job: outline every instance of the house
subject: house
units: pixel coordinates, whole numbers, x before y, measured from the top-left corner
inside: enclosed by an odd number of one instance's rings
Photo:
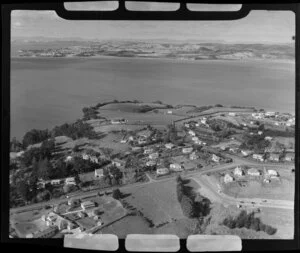
[[[50,183],[52,185],[60,185],[61,183],[61,179],[54,179],[56,180],[51,180]]]
[[[191,153],[189,157],[191,161],[192,160],[195,160],[199,158],[194,151],[193,153]]]
[[[279,122],[277,122],[273,123],[277,126],[279,126]]]
[[[277,113],[269,111],[265,113],[265,116],[270,117],[276,116],[274,115]]]
[[[144,149],[144,154],[149,154],[153,152],[153,149],[151,148],[147,148],[149,149]]]
[[[173,113],[170,109],[169,111],[168,109],[167,114],[172,114]]]
[[[167,143],[166,145],[165,143],[165,147],[168,149],[172,149],[174,146],[175,145],[171,143]]]
[[[249,170],[248,168],[247,174],[251,176],[260,176],[260,172],[256,169],[254,168],[250,168]]]
[[[239,149],[236,147],[232,147],[228,149],[230,150],[229,151],[233,153],[237,153]]]
[[[271,161],[274,161],[279,162],[280,158],[279,154],[275,153],[271,153],[269,157],[270,162]]]
[[[254,159],[258,160],[262,162],[264,161],[264,154],[253,154],[253,159]]]
[[[248,156],[252,153],[254,153],[252,151],[248,150],[241,150],[241,152],[244,157]]]
[[[295,157],[294,153],[286,153],[285,158],[284,157],[285,161],[294,161],[294,157]]]
[[[103,169],[95,169],[95,176],[96,178],[100,178],[104,176],[103,173]]]
[[[126,167],[125,166],[126,162],[122,160],[116,158],[116,160],[115,158],[112,162],[112,165],[114,165],[118,168]]]
[[[169,170],[166,168],[159,168],[156,170],[156,174],[159,175],[165,175],[169,173]]]
[[[233,181],[233,177],[232,177],[227,173],[224,177],[224,183],[228,183]]]
[[[149,159],[156,159],[160,156],[159,155],[156,151],[156,153],[149,154]]]
[[[186,123],[183,125],[187,128],[189,128],[191,126],[187,123]]]
[[[269,136],[267,136],[263,139],[271,141],[273,138]]]
[[[190,130],[188,132],[189,135],[194,136],[196,135],[194,131]]]
[[[270,169],[271,170],[267,170],[268,177],[269,176],[273,177],[272,176],[278,177],[278,172],[274,170]]]
[[[193,151],[193,147],[187,147],[182,149],[182,153],[186,153],[184,154],[191,153]]]
[[[139,151],[143,148],[139,147],[132,147],[132,149],[131,147],[132,151]]]
[[[172,163],[174,164],[170,164],[170,170],[177,171],[182,171],[182,166],[181,165],[177,163]]]
[[[262,135],[263,133],[263,131],[258,131],[258,135]]]
[[[146,162],[146,166],[151,167],[156,165],[156,161],[151,160]]]
[[[72,156],[68,156],[65,158],[65,162],[69,162],[72,161],[73,157]]]
[[[237,166],[234,170],[234,175],[237,176],[243,176],[244,174],[244,173],[241,167]]]
[[[218,155],[213,154],[212,157],[212,161],[217,162],[221,161],[220,160],[220,157],[216,156]]]
[[[236,116],[236,113],[232,112],[229,112],[228,115],[231,116]]]
[[[198,142],[199,138],[195,136],[193,138],[192,136],[192,141],[196,142],[197,140]]]
[[[120,118],[122,119],[113,119],[111,120],[111,124],[123,124],[127,122],[124,118]]]
[[[87,160],[91,159],[90,158],[90,156],[88,154],[84,153],[82,155],[82,159]]]
[[[128,141],[126,139],[122,139],[120,142],[120,143],[124,144]]]
[[[128,139],[128,141],[133,141],[134,139],[134,137],[133,136],[129,136]]]
[[[194,141],[195,144],[200,145],[202,145],[200,144],[204,145],[207,143],[202,143],[202,141],[198,139],[199,140]]]
[[[47,217],[46,220],[46,221],[53,222],[57,220],[57,215],[55,213],[51,212],[50,212]]]
[[[82,209],[85,210],[89,208],[95,207],[95,203],[91,201],[84,201],[86,202],[82,202],[81,205]]]
[[[143,144],[147,143],[147,140],[143,138],[139,138],[138,143],[139,144]]]
[[[76,185],[76,182],[74,177],[70,177],[65,179],[65,184],[68,185]]]

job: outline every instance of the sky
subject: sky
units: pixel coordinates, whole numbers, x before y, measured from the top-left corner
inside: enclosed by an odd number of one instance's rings
[[[231,21],[93,21],[75,21],[65,20],[61,18],[53,11],[43,11],[13,10],[11,16],[11,31],[12,39],[19,37],[33,38],[36,37],[59,38],[75,38],[105,40],[123,39],[138,40],[174,40],[187,41],[191,40],[196,41],[221,41],[231,43],[287,43],[292,42],[292,37],[295,33],[295,16],[293,12],[283,11],[253,11],[243,19]],[[89,10],[99,10],[99,6],[104,10],[114,9],[118,6],[114,4],[108,4],[104,2],[101,6],[96,3],[70,3],[66,8],[72,10],[80,9]],[[132,9],[139,8],[145,10],[166,10],[169,8],[176,10],[178,6],[169,6],[170,3],[144,3],[137,5],[127,5],[126,7]],[[210,5],[206,5],[202,10],[209,10],[213,8],[217,10],[223,10],[222,6]],[[236,10],[236,6],[227,6],[227,10]]]

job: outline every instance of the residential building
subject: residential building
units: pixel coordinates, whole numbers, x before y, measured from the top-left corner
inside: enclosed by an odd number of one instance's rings
[[[270,169],[271,170],[267,170],[268,177],[269,176],[276,176],[277,177],[278,176],[278,172],[274,170]]]
[[[276,153],[271,153],[269,157],[270,162],[271,161],[274,161],[279,162],[280,158],[280,155]]]
[[[274,112],[269,111],[265,113],[265,117],[266,116],[270,117],[275,116],[276,113]]]
[[[177,163],[172,163],[174,164],[170,164],[170,170],[177,171],[182,171],[182,166],[181,165]]]
[[[166,145],[165,143],[165,147],[168,149],[172,149],[174,146],[175,145],[171,143],[167,143]]]
[[[123,144],[127,143],[127,140],[125,139],[123,139],[119,142]]]
[[[195,136],[193,138],[192,136],[192,141],[197,142],[195,141],[199,141],[199,138]]]
[[[263,133],[263,131],[258,131],[258,135],[262,135]]]
[[[229,112],[228,115],[231,116],[236,116],[236,113],[232,112]]]
[[[248,150],[241,150],[241,152],[244,157],[248,156],[253,153],[252,151]]]
[[[187,128],[189,128],[191,126],[187,123],[186,123],[183,125]]]
[[[157,164],[156,161],[151,160],[146,162],[146,166],[151,167],[156,165]]]
[[[54,179],[56,180],[51,180],[50,183],[52,185],[60,185],[61,183],[61,179]]]
[[[216,156],[218,155],[213,154],[212,157],[212,161],[217,162],[221,161],[220,160],[220,157]]]
[[[169,173],[169,170],[166,168],[159,168],[156,170],[156,174],[159,175],[165,175]]]
[[[104,176],[103,173],[103,169],[95,169],[95,176],[96,178],[100,178]]]
[[[133,136],[129,136],[128,139],[128,141],[133,141],[134,139],[134,137]]]
[[[149,149],[144,149],[144,154],[149,154],[153,152],[153,149],[151,148],[147,148]]]
[[[82,202],[81,205],[82,209],[85,210],[89,208],[95,207],[95,203],[91,201],[84,201],[86,202]]]
[[[194,151],[193,153],[191,153],[189,157],[191,161],[192,160],[195,160],[199,158]]]
[[[125,167],[126,161],[121,160],[116,158],[116,160],[115,158],[112,162],[112,165],[114,165],[118,168],[122,168]]]
[[[123,124],[127,122],[124,118],[120,119],[115,119],[111,120],[111,124]]]
[[[285,161],[294,161],[294,157],[295,157],[294,153],[286,153],[285,158],[284,157]]]
[[[173,113],[170,109],[169,111],[168,109],[167,114],[172,114]]]
[[[254,159],[258,160],[262,162],[264,161],[264,154],[253,154],[253,159]]]
[[[52,226],[48,228],[35,234],[33,234],[33,238],[50,238],[55,235],[58,231],[58,226]]]
[[[237,166],[234,170],[234,175],[237,176],[243,176],[244,174],[244,173],[241,167]]]
[[[250,168],[249,170],[248,168],[247,174],[251,176],[260,176],[260,172],[256,169],[254,168]]]
[[[65,184],[68,185],[76,185],[76,182],[74,177],[70,177],[65,179]]]
[[[69,162],[73,160],[73,157],[72,156],[68,156],[65,158],[65,162]]]
[[[194,136],[196,135],[194,131],[190,130],[188,132],[189,135]]]
[[[232,147],[228,149],[230,150],[229,151],[233,153],[237,153],[239,149],[236,147]]]
[[[267,136],[263,139],[271,141],[273,138],[269,136]]]
[[[193,147],[184,147],[186,148],[182,148],[182,153],[187,154],[187,153],[191,153],[193,151]]]
[[[233,181],[233,177],[232,177],[227,173],[224,177],[224,183],[226,183],[226,184]]]
[[[149,154],[149,159],[156,159],[160,156],[159,155],[156,151],[156,153]]]

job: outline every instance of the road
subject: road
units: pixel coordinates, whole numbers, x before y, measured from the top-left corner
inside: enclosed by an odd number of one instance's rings
[[[278,167],[282,168],[283,167],[289,168],[290,165],[281,164],[265,163],[256,162],[252,161],[232,155],[227,155],[233,159],[233,163],[218,165],[213,167],[209,166],[205,168],[191,172],[186,176],[191,179],[193,175],[203,175],[209,172],[216,172],[232,168],[237,166],[244,165],[253,166]],[[67,198],[62,198],[60,199],[54,199],[46,202],[33,204],[25,206],[10,209],[11,213],[27,211],[42,208],[46,205],[56,205],[67,201]],[[177,176],[173,176],[163,179],[154,179],[146,173],[146,175],[150,181],[121,186],[119,188],[123,189],[127,189],[132,187],[141,186],[158,182],[162,182],[172,180]],[[213,189],[213,187],[207,185],[207,182],[202,181],[198,181],[199,185],[207,186],[207,189],[213,191],[214,195],[218,195],[218,198],[223,197],[221,198],[225,200],[232,203],[237,204],[241,201],[247,201],[244,199],[235,199],[224,194],[220,195]],[[98,189],[87,192],[79,192],[75,194],[69,195],[70,197],[85,198],[95,196],[100,191],[110,190],[108,189]],[[294,206],[289,203],[285,203],[281,201],[277,200],[269,200],[268,207],[273,207],[280,208],[280,206],[287,207]],[[249,199],[253,202],[257,202],[253,199]]]

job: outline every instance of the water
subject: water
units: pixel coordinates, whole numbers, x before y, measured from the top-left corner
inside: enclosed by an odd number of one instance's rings
[[[194,62],[188,61],[153,59],[116,58],[46,58],[42,59],[34,58],[12,58],[11,65],[11,135],[21,139],[28,130],[33,128],[40,129],[51,128],[56,125],[72,121],[82,116],[82,107],[93,105],[99,102],[116,99],[121,100],[136,99],[148,102],[159,100],[172,104],[191,104],[200,105],[215,104],[249,106],[271,110],[295,113],[295,64],[291,62],[259,61],[198,61]]]

